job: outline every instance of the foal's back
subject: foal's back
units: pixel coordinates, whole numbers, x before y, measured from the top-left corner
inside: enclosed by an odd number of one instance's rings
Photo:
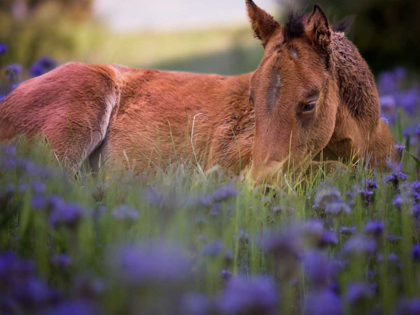
[[[222,105],[239,78],[152,70],[141,70],[115,65],[89,65],[78,63],[69,63],[43,76],[24,82],[0,104],[0,141],[11,140],[19,134],[33,135],[42,134],[48,138],[57,154],[67,166],[75,170],[79,169],[82,163],[93,154],[101,153],[102,162],[107,159],[113,164],[123,161],[142,168],[152,165],[171,162],[171,159],[191,156],[194,149],[204,160],[209,152],[209,143],[216,121],[224,117],[229,109]]]

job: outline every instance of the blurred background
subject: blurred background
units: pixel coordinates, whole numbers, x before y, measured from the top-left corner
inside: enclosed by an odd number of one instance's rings
[[[259,42],[253,38],[247,19],[244,0],[217,0],[207,1],[185,0],[37,0],[0,0],[0,41],[9,47],[7,55],[2,58],[3,63],[18,63],[27,67],[46,54],[62,63],[71,60],[98,63],[119,63],[135,67],[147,67],[227,74],[235,74],[254,70],[259,63],[263,52]],[[400,66],[419,71],[420,63],[417,59],[420,54],[420,0],[318,0],[314,1],[296,0],[256,0],[257,4],[283,22],[290,9],[310,11],[314,2],[320,3],[331,19],[337,21],[347,16],[355,20],[347,34],[358,47],[375,73]]]

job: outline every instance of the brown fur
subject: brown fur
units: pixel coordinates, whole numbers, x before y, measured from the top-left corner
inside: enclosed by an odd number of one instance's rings
[[[333,32],[323,11],[317,5],[310,17],[292,18],[284,28],[251,1],[246,0],[248,11],[254,31],[265,47],[265,55],[259,67],[255,72],[235,77],[134,69],[116,65],[88,65],[77,63],[69,63],[43,76],[24,82],[0,104],[0,141],[11,140],[19,134],[33,135],[42,133],[50,140],[56,153],[70,169],[77,170],[83,161],[98,155],[109,165],[123,164],[142,170],[155,165],[168,165],[176,160],[194,157],[208,167],[217,164],[235,172],[251,164],[254,178],[265,178],[291,162],[288,166],[305,168],[310,156],[314,157],[324,150],[325,155],[344,158],[371,155],[373,161],[383,164],[394,142],[387,126],[380,120],[378,97],[373,77],[367,65],[356,49],[343,33]],[[304,112],[305,105],[316,100],[315,110]]]

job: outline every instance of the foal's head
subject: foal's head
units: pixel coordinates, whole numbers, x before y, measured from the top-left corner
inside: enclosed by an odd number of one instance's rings
[[[282,169],[286,165],[295,169],[307,165],[309,159],[321,151],[328,143],[334,130],[337,108],[339,101],[338,88],[332,77],[332,66],[330,48],[332,30],[325,15],[319,6],[315,5],[313,13],[308,16],[296,15],[290,15],[288,22],[282,26],[268,14],[257,6],[252,0],[247,0],[247,9],[255,34],[262,42],[265,52],[262,62],[252,77],[250,85],[250,101],[254,104],[256,123],[252,171],[255,177],[264,177]]]

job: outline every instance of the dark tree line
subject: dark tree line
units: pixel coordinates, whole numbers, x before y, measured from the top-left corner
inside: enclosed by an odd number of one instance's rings
[[[357,46],[364,57],[375,72],[385,69],[390,69],[398,65],[402,65],[415,70],[420,71],[420,64],[419,60],[420,52],[420,0],[339,0],[300,0],[297,6],[304,10],[310,11],[314,3],[319,3],[324,9],[330,17],[334,17],[336,21],[349,16],[353,16],[354,20],[351,26],[348,35]],[[293,5],[296,6],[296,0]]]

